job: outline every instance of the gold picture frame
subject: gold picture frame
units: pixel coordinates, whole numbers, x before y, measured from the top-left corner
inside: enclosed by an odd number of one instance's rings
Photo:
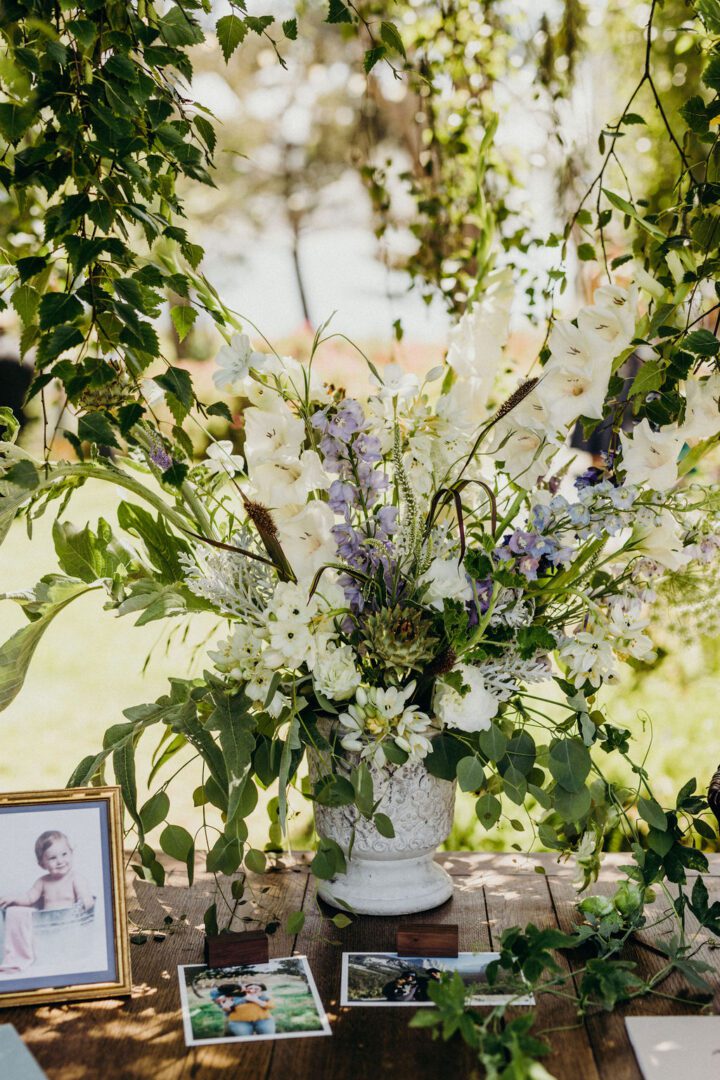
[[[0,930],[3,944],[0,948],[0,1008],[129,995],[132,989],[123,858],[122,803],[119,788],[107,786],[30,792],[0,793],[0,853],[15,845],[24,866],[29,862],[26,842],[20,846],[17,836],[29,837],[40,829],[45,828],[35,845],[35,857],[39,863],[38,845],[45,835],[57,834],[68,840],[72,829],[72,813],[81,809],[98,812],[77,818],[77,827],[92,841],[85,846],[100,852],[101,865],[91,878],[103,891],[93,895],[91,908],[79,903],[59,910],[65,912],[80,911],[77,923],[94,922],[93,930],[96,953],[83,952],[84,957],[103,956],[106,966],[93,972],[82,969],[52,972],[52,955],[43,975],[41,965],[34,976],[31,967],[36,966],[37,952],[32,938],[33,960],[28,967],[4,966],[8,937],[4,930],[8,920],[4,913],[15,907],[42,912],[44,906],[7,904],[0,907]],[[57,929],[63,930],[62,919],[52,918],[47,929],[58,940]],[[3,896],[3,864],[0,856],[0,900]],[[73,870],[73,895],[77,894],[77,872]],[[8,840],[7,828],[14,824],[14,840]],[[69,930],[76,935],[81,932],[75,925]],[[52,828],[53,814],[57,815],[56,828]],[[55,880],[49,873],[41,881]],[[21,815],[14,823],[10,821],[13,815]],[[30,889],[38,887],[39,878]],[[70,840],[70,851],[76,856]],[[55,963],[60,967],[61,956]]]

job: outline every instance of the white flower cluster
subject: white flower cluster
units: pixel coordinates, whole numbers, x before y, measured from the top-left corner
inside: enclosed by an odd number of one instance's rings
[[[416,683],[413,681],[403,688],[394,687],[365,689],[361,687],[356,691],[355,700],[339,718],[340,723],[348,732],[340,739],[345,749],[359,753],[361,757],[372,760],[377,766],[382,767],[387,763],[383,743],[387,740],[392,740],[414,760],[421,760],[431,751],[431,744],[428,735],[432,727],[432,719],[415,705],[407,705],[415,690]]]

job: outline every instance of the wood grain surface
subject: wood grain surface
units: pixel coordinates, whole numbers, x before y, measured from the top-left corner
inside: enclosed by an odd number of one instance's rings
[[[413,1008],[343,1008],[339,1006],[342,951],[394,951],[398,927],[419,922],[417,914],[403,919],[359,917],[341,931],[326,919],[331,910],[319,904],[302,855],[278,870],[253,879],[253,899],[241,908],[250,930],[273,919],[281,924],[270,940],[270,956],[307,955],[333,1030],[333,1036],[188,1048],[184,1045],[177,974],[177,965],[203,962],[202,914],[215,898],[213,880],[199,872],[190,890],[177,870],[170,871],[163,889],[130,879],[127,900],[134,934],[143,927],[145,943],[131,945],[134,990],[131,998],[0,1010],[0,1023],[14,1024],[51,1080],[206,1080],[223,1076],[270,1080],[307,1080],[447,1077],[481,1078],[471,1052],[457,1039],[448,1044],[433,1040],[428,1032],[407,1027]],[[424,924],[458,923],[460,950],[492,950],[505,928],[528,923],[569,930],[575,921],[573,867],[557,863],[552,855],[527,856],[501,853],[461,853],[438,856],[455,880],[455,895],[447,904],[421,917]],[[610,1014],[594,1015],[579,1024],[570,1001],[545,996],[538,1007],[538,1028],[548,1030],[553,1052],[544,1064],[560,1080],[641,1080],[625,1030],[624,1015],[678,1014],[693,1011],[691,1003],[670,999],[688,997],[688,987],[675,975],[662,985],[667,998],[645,998]],[[654,937],[670,929],[662,927],[641,935],[629,953],[645,973],[658,971],[663,959],[652,949]],[[625,856],[607,856],[597,891],[612,892]],[[288,935],[283,928],[288,914],[303,909],[306,921],[300,934]],[[709,886],[714,899],[720,898],[720,858],[713,856]],[[718,951],[707,947],[705,959],[715,967],[714,982],[720,988]],[[169,915],[174,920],[169,933],[163,934],[164,920]]]

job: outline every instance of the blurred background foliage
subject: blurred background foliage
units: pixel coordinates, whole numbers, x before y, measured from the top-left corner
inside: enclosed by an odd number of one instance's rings
[[[510,351],[517,372],[527,371],[543,339],[543,321],[554,303],[570,311],[592,294],[598,267],[573,257],[562,288],[547,288],[547,272],[557,261],[550,236],[560,233],[596,172],[603,147],[602,126],[614,122],[643,71],[649,4],[610,0],[410,0],[357,2],[358,26],[326,21],[326,5],[308,0],[301,4],[265,3],[281,20],[297,14],[299,37],[282,45],[283,64],[265,36],[252,37],[225,62],[213,27],[222,5],[207,20],[206,42],[194,48],[191,94],[218,117],[217,188],[181,185],[191,235],[206,248],[205,270],[228,304],[281,351],[307,356],[314,328],[337,309],[334,326],[353,337],[377,363],[397,359],[411,369],[426,369],[442,356],[451,319],[463,311],[492,262],[513,261],[523,274]],[[133,630],[100,616],[98,596],[88,595],[45,635],[26,689],[3,716],[0,788],[15,789],[63,786],[77,761],[95,748],[128,703],[153,700],[164,691],[167,675],[200,672],[213,619],[158,632],[152,625]],[[687,604],[681,622],[654,627],[660,656],[653,668],[631,671],[605,697],[603,707],[640,737],[659,798],[670,797],[691,774],[705,784],[720,755],[715,729],[720,646],[713,603]],[[636,105],[647,123],[625,126],[611,188],[641,190],[651,211],[670,203],[678,169],[647,85]],[[672,126],[682,104],[698,90],[701,59],[696,39],[683,25],[689,9],[684,0],[666,0],[656,11],[653,74]],[[0,591],[30,586],[53,562],[48,516],[34,523],[33,544],[16,522],[0,560]],[[211,386],[211,361],[221,343],[209,320],[199,319],[181,343],[166,312],[158,325],[165,357],[191,370],[199,393]],[[462,798],[450,847],[527,846],[526,822],[504,821],[490,840],[477,824],[470,796]],[[29,201],[18,207],[0,191],[0,247],[12,242],[16,256],[42,228],[42,206]],[[358,393],[365,376],[350,351],[338,343],[320,358],[325,378]],[[78,524],[111,514],[118,497],[104,485],[77,494],[73,514]],[[18,360],[20,329],[12,308],[0,315],[0,357]],[[38,399],[33,399],[21,440],[32,451],[43,447]],[[0,634],[6,638],[18,625],[15,605],[0,605]],[[237,426],[214,417],[213,435],[237,440]],[[13,394],[16,374],[0,366],[0,385],[6,398]],[[377,30],[390,11],[402,44]],[[304,808],[298,821],[298,844],[309,839],[309,816]],[[188,821],[196,779],[190,768],[186,785]],[[73,454],[60,438],[54,454]],[[608,236],[621,252],[623,236]],[[241,402],[228,402],[235,417]]]

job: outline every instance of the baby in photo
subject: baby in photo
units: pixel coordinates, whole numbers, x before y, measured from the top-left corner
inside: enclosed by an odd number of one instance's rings
[[[40,868],[44,871],[24,894],[9,896],[0,893],[0,908],[5,914],[4,954],[0,963],[0,975],[14,974],[32,966],[36,957],[34,912],[42,912],[44,929],[60,930],[71,925],[76,926],[91,919],[96,899],[86,881],[75,869],[73,847],[67,836],[58,830],[47,830],[38,837],[35,844],[35,857]]]

